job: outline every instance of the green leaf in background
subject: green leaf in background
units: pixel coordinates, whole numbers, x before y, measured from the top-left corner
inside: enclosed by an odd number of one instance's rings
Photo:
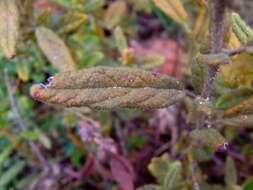
[[[116,45],[118,49],[121,53],[122,55],[123,53],[123,51],[127,48],[128,48],[126,37],[125,37],[121,27],[119,26],[117,26],[114,31],[114,36],[116,44]]]
[[[9,146],[5,147],[3,151],[1,152],[0,157],[0,168],[1,168],[4,162],[9,156],[12,150],[12,146],[11,145],[7,145]]]
[[[163,187],[162,189],[165,190],[173,190],[177,185],[178,187],[178,179],[180,175],[181,171],[181,167],[182,167],[180,162],[178,161],[176,161],[171,164],[167,173],[164,180]]]
[[[42,51],[47,57],[54,66],[56,68],[60,70],[61,71],[65,71],[69,70],[74,69],[74,62],[70,53],[67,47],[62,39],[55,33],[50,29],[43,27],[38,27],[35,32],[36,38],[39,46]]]
[[[166,153],[159,157],[153,157],[150,164],[148,165],[148,169],[150,172],[156,179],[159,184],[163,184],[165,178],[169,170],[170,164],[169,159],[169,155]]]
[[[26,164],[25,161],[20,161],[16,163],[12,166],[0,176],[0,186],[4,186],[11,182],[18,174],[22,171]]]
[[[165,60],[164,56],[158,55],[159,54],[155,54],[151,55],[145,56],[140,59],[139,59],[137,63],[139,67],[145,69],[150,70],[155,68],[163,64],[164,64]]]
[[[237,184],[237,174],[234,162],[231,157],[227,157],[226,161],[225,170],[225,181],[226,185],[232,185]]]
[[[49,0],[60,5],[68,9],[76,9],[80,10],[82,9],[82,5],[69,0]]]
[[[242,186],[243,188],[243,190],[252,190],[253,188],[253,178],[249,178],[251,179],[248,179],[244,182]]]
[[[17,72],[19,77],[20,78],[25,82],[26,82],[30,79],[31,69],[31,65],[29,65],[29,63],[24,60],[21,60],[17,62],[16,67]]]
[[[104,59],[104,54],[102,52],[98,51],[94,51],[92,52],[87,54],[83,54],[77,66],[80,68],[87,67],[92,67],[98,64],[98,63]]]
[[[101,8],[105,5],[106,1],[104,0],[94,0],[90,1],[87,1],[87,2],[82,9],[83,12],[88,13],[95,11],[100,8]]]
[[[137,189],[138,190],[162,190],[162,187],[161,187],[157,185],[146,185]]]
[[[22,190],[20,189],[24,189],[26,188],[31,184],[37,179],[39,178],[40,174],[36,173],[38,174],[34,173],[36,174],[32,174],[25,177],[18,181],[17,186],[16,184],[16,188]]]
[[[46,136],[42,131],[37,128],[36,127],[35,132],[39,141],[45,148],[50,149],[51,149],[52,145],[51,140],[50,141],[49,137]]]
[[[125,1],[117,0],[111,4],[110,5],[106,11],[105,14],[104,18],[105,24],[108,29],[112,29],[120,23],[122,19],[126,16],[127,11],[127,7]]]
[[[32,131],[25,131],[21,133],[21,137],[22,137],[28,140],[37,140],[38,136]]]
[[[217,109],[228,109],[236,105],[241,103],[244,100],[248,98],[253,95],[253,89],[242,86],[236,89],[229,90],[229,91],[218,98],[215,105]]]

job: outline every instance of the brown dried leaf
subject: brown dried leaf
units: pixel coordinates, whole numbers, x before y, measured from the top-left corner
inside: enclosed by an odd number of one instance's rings
[[[44,27],[38,27],[35,32],[36,36],[39,46],[43,52],[54,66],[61,71],[65,71],[74,69],[74,62],[70,54],[68,49],[65,44],[56,33],[49,29]]]
[[[16,4],[15,0],[1,0],[0,3],[0,45],[1,49],[7,58],[11,59],[12,58],[16,55],[16,43],[18,38],[19,24],[19,17],[18,8]]]

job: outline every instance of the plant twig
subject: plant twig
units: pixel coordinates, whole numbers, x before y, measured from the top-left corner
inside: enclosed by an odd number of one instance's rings
[[[115,118],[115,128],[116,134],[118,138],[122,153],[125,157],[128,155],[128,152],[126,147],[125,138],[122,131],[119,120],[118,118]]]
[[[238,54],[247,53],[251,54],[252,51],[253,53],[253,46],[242,46],[238,48],[237,49],[226,52],[226,54],[227,52],[229,56],[233,56]]]
[[[194,187],[195,190],[200,190],[200,188],[197,180],[195,174],[194,169],[195,171],[194,167],[195,169],[195,164],[190,162],[189,167],[190,172]]]
[[[14,113],[16,119],[19,125],[21,130],[23,131],[27,131],[27,127],[23,121],[22,117],[21,116],[18,111],[16,104],[15,105],[14,95],[11,89],[10,81],[7,69],[4,69],[4,76],[5,84],[7,88],[9,96],[10,102],[11,107]],[[48,165],[46,161],[46,160],[43,155],[33,141],[29,140],[28,143],[32,150],[35,154],[37,158],[40,162],[44,169],[49,169]]]

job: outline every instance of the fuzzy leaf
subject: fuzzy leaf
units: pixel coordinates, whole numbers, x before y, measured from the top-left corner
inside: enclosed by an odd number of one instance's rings
[[[4,186],[6,185],[14,179],[22,170],[25,166],[25,161],[20,161],[18,162],[14,165],[1,175],[0,180],[0,186]]]
[[[70,54],[68,49],[65,44],[59,37],[59,36],[49,29],[44,27],[38,27],[35,32],[38,43],[40,48],[54,66],[61,71],[63,71],[70,70],[74,68],[74,62]]]
[[[201,64],[215,65],[224,64],[228,64],[230,62],[230,58],[227,54],[223,53],[219,53],[215,54],[202,54],[196,57],[196,61]]]
[[[226,185],[232,185],[237,184],[237,175],[235,165],[233,160],[229,157],[228,156],[226,160],[225,171],[225,181]]]
[[[194,89],[198,94],[201,93],[201,89],[202,90],[205,79],[207,66],[205,65],[200,64],[195,62],[195,64],[194,62],[191,68],[192,73],[191,82],[194,88]]]
[[[93,67],[95,68],[84,69],[76,71],[72,71],[62,72],[54,76],[51,80],[50,87],[57,88],[68,88],[73,89],[96,88],[119,87],[140,88],[151,87],[149,88],[168,89],[182,89],[181,83],[177,80],[167,75],[162,74],[154,72],[150,72],[138,69],[134,69],[126,67]]]
[[[164,178],[163,190],[173,190],[177,184],[177,180],[180,175],[181,169],[181,163],[178,161],[175,162],[170,165],[170,167],[168,173],[166,175],[165,180]]]
[[[234,117],[222,120],[221,123],[222,124],[226,126],[237,127],[253,127],[253,114],[251,115],[241,115]]]
[[[118,0],[110,4],[110,5],[107,10],[105,14],[105,24],[108,29],[112,29],[113,28],[120,23],[120,22],[125,16],[127,11],[127,7],[125,2],[123,1]]]
[[[172,0],[174,1],[168,0],[153,0],[154,4],[160,9],[168,16],[170,17],[176,22],[180,24],[183,24],[187,19],[187,14],[180,0]]]
[[[241,30],[247,37],[248,38],[252,36],[253,36],[253,31],[250,27],[250,26],[247,25],[241,18],[237,13],[232,13],[232,19],[233,25],[236,24],[240,27]]]
[[[10,59],[14,57],[16,54],[16,45],[18,37],[19,25],[19,13],[17,5],[15,0],[1,0],[0,3],[0,45],[1,49],[6,57]]]
[[[210,128],[208,129],[197,129],[191,132],[190,135],[191,139],[195,142],[192,143],[197,145],[198,147],[199,143],[201,143],[206,146],[212,148],[213,150],[217,150],[226,143],[225,140],[225,139],[216,129]]]
[[[155,55],[150,55],[142,57],[139,61],[138,59],[138,63],[137,63],[139,67],[145,69],[150,70],[155,68],[161,65],[165,62],[165,60],[164,56],[158,55],[153,54]]]
[[[166,153],[159,157],[156,157],[152,158],[151,162],[148,166],[148,169],[150,172],[156,179],[159,184],[163,184],[165,178],[167,173],[168,173],[170,164],[169,159],[168,153],[167,155]]]
[[[109,110],[113,109],[122,108],[152,109],[167,107],[172,104],[180,100],[184,97],[183,91],[179,90],[181,87],[180,83],[176,80],[166,75],[162,75],[155,73],[134,69],[124,68],[113,68],[99,67],[97,68],[93,68],[76,71],[62,72],[53,77],[50,78],[50,84],[46,85],[34,85],[30,90],[31,95],[36,99],[46,103],[57,104],[61,104],[68,107],[80,107],[87,106],[95,110],[105,109]]]

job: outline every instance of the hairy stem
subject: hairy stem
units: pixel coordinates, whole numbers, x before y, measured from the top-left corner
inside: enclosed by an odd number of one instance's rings
[[[221,52],[221,51],[223,44],[224,25],[225,13],[226,5],[225,0],[212,0],[211,2],[210,0],[211,9],[210,13],[211,19],[211,23],[209,31],[210,31],[211,47],[211,53],[217,53]],[[202,93],[202,97],[206,98],[210,97],[213,91],[213,83],[215,79],[218,70],[218,66],[216,65],[210,65],[208,68],[208,72],[205,81]]]

